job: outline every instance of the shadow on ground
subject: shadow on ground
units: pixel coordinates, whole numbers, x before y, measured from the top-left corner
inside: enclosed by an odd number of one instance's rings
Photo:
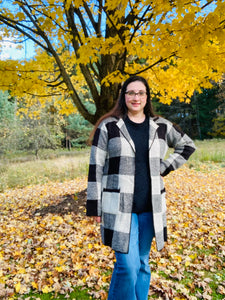
[[[87,190],[86,189],[74,195],[67,195],[63,196],[58,199],[57,200],[58,203],[54,205],[50,205],[36,210],[33,214],[36,215],[44,216],[48,214],[49,213],[62,215],[67,214],[72,212],[76,214],[81,214],[85,215],[85,211],[86,201]]]

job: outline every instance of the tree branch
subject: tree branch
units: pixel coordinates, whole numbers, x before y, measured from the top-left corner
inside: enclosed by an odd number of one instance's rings
[[[91,22],[93,27],[95,30],[96,34],[99,38],[101,35],[102,37],[101,32],[100,28],[99,23],[95,22],[95,21],[91,12],[86,2],[84,0],[83,4],[84,2],[84,7],[89,18]]]
[[[149,9],[150,5],[148,5],[141,18],[140,18],[138,23],[137,26],[135,26],[133,33],[130,38],[130,42],[131,42],[133,38],[135,35],[135,34],[139,29],[142,22],[144,22],[144,17]],[[154,16],[153,15],[152,13],[150,19]]]
[[[26,94],[37,97],[41,98],[45,98],[50,96],[49,94],[47,95],[43,95],[37,94],[26,92]],[[61,93],[51,93],[51,96],[57,96],[61,96]]]
[[[210,0],[212,1],[209,1],[204,5],[200,8],[203,9],[205,8],[209,5],[214,2],[214,0]]]
[[[116,28],[116,26],[112,20],[111,16],[112,12],[109,11],[108,13],[103,5],[102,8],[104,11],[107,17],[113,28],[117,34],[122,44],[125,45],[124,39],[122,35],[122,32]]]
[[[63,80],[55,84],[49,83],[47,83],[49,82],[45,80],[44,82],[46,82],[48,87],[53,87],[51,88],[56,87],[57,87],[61,85],[61,84],[65,82]]]
[[[74,20],[74,9],[72,5],[71,5],[69,9],[65,11],[68,24],[69,27],[73,35],[72,43],[74,48],[75,54],[77,57],[78,58],[79,58],[78,51],[80,47],[76,38],[79,34]],[[90,89],[92,95],[94,99],[98,99],[99,97],[98,91],[96,87],[93,79],[89,69],[88,70],[88,66],[83,65],[85,64],[80,64],[80,66],[81,70]],[[82,45],[82,41],[80,41],[81,43]]]
[[[102,2],[102,0],[99,0],[99,4],[98,11],[99,11],[98,15],[97,30],[96,28],[97,33],[100,33],[101,31],[102,14],[102,5],[103,7]],[[102,34],[101,35],[102,37]]]
[[[142,73],[152,68],[156,65],[167,60],[172,57],[176,56],[176,52],[173,53],[167,57],[166,58],[162,58],[162,57],[157,61],[151,65],[145,68],[140,71],[136,72],[132,74],[129,74],[130,75],[137,75]],[[125,72],[125,74],[128,74],[128,73]]]
[[[31,35],[25,31],[23,30],[19,27],[20,25],[23,28],[27,29],[31,31],[36,34],[38,33],[36,32],[30,28],[13,20],[3,16],[4,15],[0,15],[0,21],[1,21],[6,25],[14,29],[22,34],[27,37],[46,51],[48,52],[48,48],[41,43]],[[18,23],[19,25],[18,27]]]
[[[87,26],[85,22],[82,14],[78,8],[75,8],[75,10],[72,6],[71,9],[72,11],[72,8],[78,17],[81,23],[83,30],[84,34],[86,38],[90,36],[89,35],[87,31],[88,26]],[[75,22],[74,23],[75,25]],[[78,34],[78,31],[77,32]]]
[[[50,16],[45,13],[41,12],[40,10],[35,8],[35,6],[32,6],[33,10],[43,16],[47,18],[52,21],[52,23],[56,25],[58,27],[63,31],[65,32],[69,32],[69,31],[62,27],[61,24],[60,24]],[[26,5],[29,7],[29,8],[31,12],[30,6],[29,4]],[[17,1],[22,3],[21,1],[17,0]],[[46,5],[44,4],[42,5],[46,7]],[[56,6],[55,4],[54,6]]]

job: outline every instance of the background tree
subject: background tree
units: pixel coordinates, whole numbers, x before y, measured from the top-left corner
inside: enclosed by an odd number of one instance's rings
[[[214,124],[214,119],[216,118],[218,109],[219,109],[221,103],[217,95],[219,89],[218,85],[214,84],[213,88],[209,89],[202,89],[201,93],[195,91],[191,98],[189,103],[184,102],[180,102],[178,99],[174,99],[171,105],[160,103],[156,97],[153,101],[154,106],[157,113],[162,115],[169,119],[173,122],[178,125],[190,136],[195,139],[204,139],[211,138]]]
[[[225,18],[225,4],[223,0],[202,2],[178,0],[171,1],[157,0],[144,0],[140,1],[132,0],[91,0],[87,1],[79,0],[2,0],[0,6],[0,26],[3,38],[10,38],[19,43],[27,39],[32,40],[36,45],[36,55],[34,59],[23,62],[7,61],[1,62],[0,68],[1,84],[0,88],[7,88],[19,96],[30,95],[38,95],[43,106],[46,100],[46,95],[64,95],[61,99],[63,110],[71,109],[70,98],[84,118],[93,123],[104,113],[113,107],[118,95],[121,82],[128,76],[134,74],[142,74],[148,79],[154,93],[159,94],[162,101],[168,104],[177,97],[181,100],[191,96],[195,90],[202,86],[206,88],[210,88],[209,78],[218,81],[223,71],[225,38],[224,22]],[[88,110],[86,103],[81,96],[85,93],[94,103],[96,108],[94,112]],[[62,104],[67,101],[66,105]]]
[[[93,128],[88,121],[83,118],[79,113],[75,113],[77,114],[72,114],[68,116],[67,121],[68,125],[65,127],[66,137],[65,143],[67,148],[76,147],[83,147],[87,146],[87,142],[89,138],[90,134],[90,133]]]
[[[40,149],[55,149],[60,146],[61,146],[61,142],[64,136],[62,129],[62,127],[65,123],[63,117],[59,117],[54,111],[50,105],[48,109],[43,110],[40,105],[32,105],[28,111],[22,107],[18,109],[18,113],[20,117],[20,127],[22,127],[22,130],[16,130],[17,150],[23,150],[34,151],[36,158],[38,158],[38,154]],[[36,115],[34,118],[34,114]]]
[[[201,139],[203,139],[210,138],[213,128],[213,120],[216,118],[217,114],[216,112],[218,108],[220,103],[219,103],[217,95],[218,91],[218,85],[215,85],[215,87],[211,89],[202,89],[202,93],[195,93],[192,97],[192,102],[191,100],[193,111],[194,109],[195,120],[194,124],[196,129],[195,128],[195,132],[194,137]]]
[[[11,137],[12,132],[16,126],[15,121],[16,105],[14,99],[10,96],[8,92],[2,93],[4,92],[0,91],[0,154],[5,152],[7,148],[8,149],[13,149],[13,145]]]
[[[216,137],[225,138],[225,75],[223,75],[221,80],[219,83],[219,89],[217,95],[218,102],[219,104],[216,110],[216,116],[213,121],[213,126],[211,135],[214,137]]]
[[[29,108],[24,106],[22,101],[17,105],[7,92],[4,93],[0,92],[0,154],[19,151],[33,151],[38,158],[39,149],[55,149],[61,146],[64,135],[63,128],[66,126],[64,117],[56,114],[56,108],[49,105],[49,107],[44,109],[39,105],[31,105]]]

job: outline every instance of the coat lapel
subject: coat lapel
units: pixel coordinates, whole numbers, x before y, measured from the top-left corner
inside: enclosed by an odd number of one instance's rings
[[[122,118],[121,117],[117,123],[117,125],[121,132],[130,144],[133,149],[134,153],[136,151],[134,143],[128,131]],[[150,149],[154,140],[155,136],[158,126],[151,117],[150,119],[149,117],[149,149]]]
[[[134,142],[133,141],[128,131],[124,122],[122,118],[121,117],[117,123],[117,125],[123,135],[127,140],[130,144],[134,152],[136,151],[135,148]]]
[[[151,117],[149,120],[149,149],[150,149],[154,140],[155,136],[158,126]]]

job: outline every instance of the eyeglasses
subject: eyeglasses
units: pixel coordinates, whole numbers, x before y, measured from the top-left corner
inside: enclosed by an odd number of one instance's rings
[[[132,91],[128,91],[124,93],[126,94],[131,98],[135,97],[136,95],[141,98],[143,98],[146,94],[146,92],[145,91],[141,91],[137,92],[137,93],[131,90]]]

